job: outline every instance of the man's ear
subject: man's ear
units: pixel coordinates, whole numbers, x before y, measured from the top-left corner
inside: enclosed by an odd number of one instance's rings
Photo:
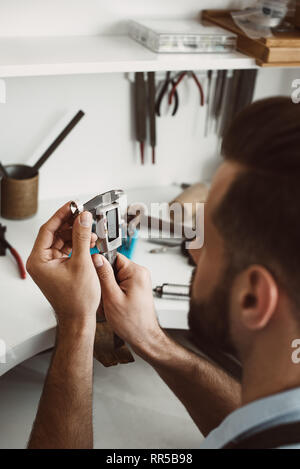
[[[279,296],[278,286],[275,280],[268,270],[259,265],[251,265],[243,274],[242,288],[239,297],[239,305],[241,313],[240,319],[245,327],[251,330],[256,330],[263,329],[269,322],[276,310]]]

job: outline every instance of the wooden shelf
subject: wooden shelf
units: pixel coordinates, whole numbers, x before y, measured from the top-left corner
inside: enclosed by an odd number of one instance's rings
[[[144,71],[183,70],[220,69],[247,69],[256,67],[254,60],[238,52],[223,54],[157,54],[150,51],[126,36],[75,36],[73,37],[62,37],[0,38],[0,78],[13,77],[62,75]]]

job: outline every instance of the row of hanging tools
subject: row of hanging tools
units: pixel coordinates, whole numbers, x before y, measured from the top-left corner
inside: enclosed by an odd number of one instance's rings
[[[175,117],[179,108],[179,96],[178,89],[185,77],[192,78],[199,91],[200,97],[200,106],[206,106],[206,112],[204,130],[204,136],[207,137],[211,134],[217,135],[219,141],[237,113],[252,102],[257,78],[257,70],[208,70],[204,76],[205,94],[202,85],[196,73],[192,71],[184,71],[172,73],[167,71],[165,77],[159,84],[156,91],[156,78],[154,72],[139,72],[135,73],[135,104],[136,138],[140,145],[141,163],[145,163],[145,143],[147,139],[147,122],[149,118],[149,128],[150,134],[149,139],[152,150],[152,165],[156,162],[155,148],[157,143],[156,130],[156,117],[162,117],[162,105],[165,109],[164,100],[171,109],[171,115]]]
[[[135,111],[136,133],[136,139],[139,143],[140,149],[141,164],[144,165],[145,161],[145,145],[147,138],[147,122],[149,117],[150,142],[152,153],[152,164],[155,164],[156,160],[155,149],[156,151],[156,125],[155,102],[156,91],[155,80],[155,72],[147,72],[147,80],[146,82],[144,72],[135,72]]]
[[[220,140],[236,115],[243,109],[252,102],[255,89],[258,70],[208,70],[207,75],[206,100],[206,118],[204,134],[206,138],[211,133],[217,136]]]
[[[146,74],[143,72],[136,72],[134,82],[135,117],[136,133],[136,139],[139,144],[141,162],[143,166],[145,162],[145,144],[147,140],[147,123],[149,119],[149,139],[152,152],[152,164],[156,164],[156,154],[155,154],[157,142],[156,129],[156,116],[160,117],[162,102],[166,96],[169,107],[173,105],[172,112],[172,116],[175,116],[179,107],[179,100],[178,87],[185,77],[192,78],[199,91],[200,97],[200,106],[205,106],[205,98],[202,85],[194,71],[181,71],[172,76],[171,72],[167,70],[165,78],[162,83],[156,99],[156,79],[155,72],[149,72]]]

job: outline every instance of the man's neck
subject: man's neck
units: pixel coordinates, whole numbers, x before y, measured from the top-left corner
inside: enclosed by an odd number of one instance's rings
[[[269,331],[260,335],[256,340],[254,345],[243,362],[242,401],[243,405],[258,399],[300,386],[300,364],[293,363],[292,356],[293,352],[292,343],[294,339],[300,339],[300,332],[296,333],[291,330],[294,329],[287,324],[285,328],[275,328],[278,330]]]

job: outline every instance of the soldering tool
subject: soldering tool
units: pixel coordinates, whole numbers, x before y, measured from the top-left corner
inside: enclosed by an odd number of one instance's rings
[[[160,298],[181,299],[187,300],[190,296],[190,286],[188,285],[176,284],[171,284],[165,283],[153,289],[154,294],[158,297]]]

